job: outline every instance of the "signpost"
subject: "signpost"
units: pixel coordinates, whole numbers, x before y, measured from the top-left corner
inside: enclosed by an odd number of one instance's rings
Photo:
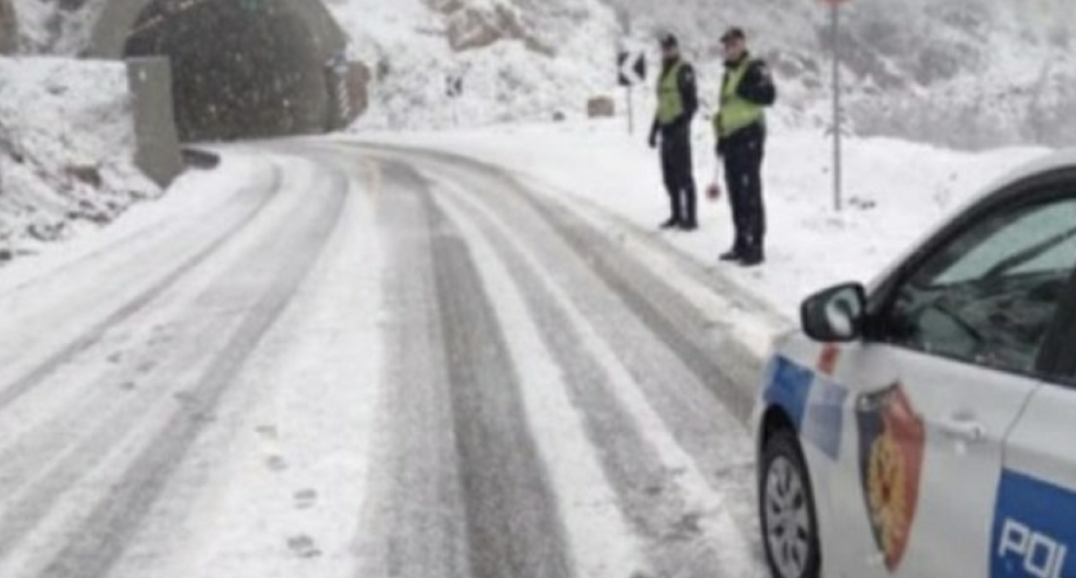
[[[831,40],[833,56],[833,135],[834,141],[833,145],[834,163],[833,167],[834,175],[834,196],[835,210],[841,213],[843,206],[842,181],[842,153],[841,149],[842,125],[840,67],[839,35],[840,13],[840,6],[850,0],[821,0],[823,4],[829,6],[831,13]]]
[[[629,130],[629,134],[634,133],[633,87],[642,84],[646,81],[646,60],[645,53],[637,51],[619,51],[618,56],[618,84],[626,88]]]
[[[446,77],[446,88],[445,93],[448,98],[453,99],[461,97],[463,93],[463,75],[451,74]]]
[[[445,95],[451,102],[453,121],[453,126],[460,126],[460,100],[464,93],[464,73],[461,71],[447,74],[445,78]]]

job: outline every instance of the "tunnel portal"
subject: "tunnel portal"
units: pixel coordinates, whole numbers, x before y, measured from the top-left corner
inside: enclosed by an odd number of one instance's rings
[[[124,52],[127,57],[165,56],[171,59],[176,122],[181,140],[198,141],[231,140],[323,132],[328,127],[331,105],[326,70],[324,42],[306,19],[286,0],[154,0],[143,8],[126,39]]]

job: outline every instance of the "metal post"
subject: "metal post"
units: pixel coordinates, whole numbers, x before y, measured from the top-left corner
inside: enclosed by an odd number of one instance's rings
[[[833,79],[833,124],[834,146],[834,191],[835,211],[842,212],[842,164],[841,135],[842,129],[840,68],[839,33],[839,2],[831,2],[832,20]]]

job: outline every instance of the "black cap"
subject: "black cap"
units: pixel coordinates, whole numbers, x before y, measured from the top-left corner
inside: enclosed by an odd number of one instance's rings
[[[666,33],[661,36],[659,40],[662,48],[666,49],[677,48],[679,44],[677,37],[671,33]]]
[[[746,40],[746,36],[744,32],[741,28],[737,27],[729,28],[721,38],[721,42],[725,43],[729,42],[733,40]]]

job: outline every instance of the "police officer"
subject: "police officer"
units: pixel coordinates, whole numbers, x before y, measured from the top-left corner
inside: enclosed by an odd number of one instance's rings
[[[687,231],[697,230],[696,199],[696,188],[692,170],[691,135],[691,122],[698,109],[698,100],[694,69],[682,59],[677,38],[670,33],[660,39],[663,59],[662,71],[657,86],[658,106],[650,137],[650,147],[656,148],[660,139],[662,167],[665,185],[671,202],[671,216],[661,227],[667,229],[677,228]]]
[[[717,140],[717,155],[724,160],[726,181],[734,221],[735,239],[732,249],[720,257],[724,261],[737,261],[748,267],[761,264],[764,260],[765,219],[761,173],[766,136],[765,107],[773,105],[776,99],[776,89],[766,63],[754,57],[748,52],[745,33],[739,28],[732,28],[722,38],[726,69],[720,97],[720,108],[713,121]]]

